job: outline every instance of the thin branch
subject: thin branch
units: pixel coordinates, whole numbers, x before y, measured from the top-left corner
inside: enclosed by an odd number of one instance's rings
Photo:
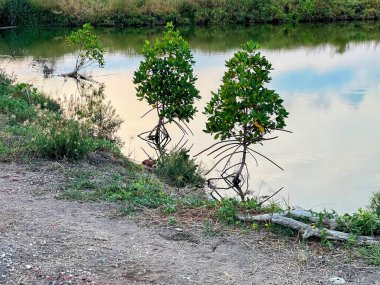
[[[145,149],[141,147],[142,151],[148,156],[148,158],[152,160],[151,156],[145,151]]]
[[[150,113],[156,109],[154,108],[153,108],[140,117],[141,118],[143,118]]]
[[[293,132],[288,130],[282,129],[280,129],[276,128],[275,130],[289,133],[293,134]]]
[[[258,168],[259,165],[258,162],[255,156],[251,153],[249,147],[247,150],[247,153],[251,155],[255,161]]]
[[[183,134],[180,140],[169,153],[170,154],[174,152],[176,150],[183,140],[185,136],[185,134]],[[188,140],[184,143],[186,144]]]

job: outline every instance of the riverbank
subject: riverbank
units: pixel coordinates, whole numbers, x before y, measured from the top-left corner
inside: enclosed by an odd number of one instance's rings
[[[30,163],[0,163],[0,281],[5,284],[89,284],[328,284],[332,277],[341,277],[349,284],[378,284],[379,269],[365,264],[356,251],[340,246],[331,251],[312,241],[305,243],[291,237],[281,237],[269,230],[249,231],[239,228],[226,228],[218,223],[204,224],[205,210],[196,210],[202,217],[198,220],[190,211],[182,212],[182,218],[164,215],[157,210],[146,210],[138,215],[130,217],[121,216],[119,207],[116,203],[103,202],[87,203],[57,199],[72,181],[78,169],[90,171],[97,169],[105,174],[113,175],[108,164],[94,166],[87,163],[75,164],[37,160]]]
[[[314,284],[328,283],[333,276],[343,278],[347,284],[376,284],[379,278],[379,269],[370,265],[379,263],[378,247],[358,247],[355,241],[355,235],[373,232],[376,236],[378,228],[372,214],[347,216],[344,220],[354,239],[343,243],[331,242],[325,238],[301,240],[298,232],[269,222],[264,224],[243,222],[236,219],[238,213],[247,214],[273,213],[284,210],[274,202],[261,205],[253,199],[241,204],[234,200],[208,201],[203,190],[192,187],[179,188],[168,185],[156,176],[154,169],[147,169],[133,163],[120,154],[116,145],[98,138],[91,133],[76,132],[78,126],[70,121],[69,128],[59,128],[55,134],[53,125],[66,126],[67,120],[60,112],[61,105],[45,96],[29,85],[15,83],[7,75],[2,74],[0,85],[0,232],[0,281],[9,284],[123,284]],[[315,223],[316,228],[324,223]],[[42,144],[36,143],[43,137]],[[45,126],[48,117],[50,125]],[[79,152],[80,145],[85,147]]]
[[[115,0],[103,1],[97,0],[59,1],[51,0],[47,1],[35,0],[2,0],[0,4],[0,25],[41,25],[64,26],[79,26],[86,22],[99,26],[146,26],[165,25],[169,20],[178,25],[218,25],[264,23],[344,21],[359,20],[375,20],[380,18],[380,3],[376,1],[313,0],[296,1],[292,0],[253,1],[233,0],[215,1],[203,1],[187,0],[165,1],[152,0],[146,1],[123,1]]]

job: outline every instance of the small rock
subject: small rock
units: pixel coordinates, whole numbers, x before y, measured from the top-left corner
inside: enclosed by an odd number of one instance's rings
[[[6,271],[5,267],[3,267],[0,263],[0,276],[3,278],[7,277],[6,276]]]
[[[175,231],[180,232],[184,231],[180,228],[175,228]]]
[[[28,270],[32,269],[32,266],[31,265],[27,265],[24,267]]]
[[[329,279],[330,283],[333,284],[346,284],[345,280],[343,278],[337,277],[333,277]]]
[[[106,237],[99,236],[95,236],[94,239],[96,240],[103,241],[107,241],[110,240]]]

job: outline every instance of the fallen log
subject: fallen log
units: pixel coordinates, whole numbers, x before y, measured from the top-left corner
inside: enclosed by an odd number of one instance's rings
[[[338,231],[332,230],[326,228],[322,229],[319,229],[305,223],[296,220],[291,218],[285,217],[285,214],[274,213],[276,214],[266,214],[254,216],[247,216],[239,215],[236,217],[239,221],[248,222],[271,222],[296,230],[302,234],[303,239],[307,239],[311,237],[323,237],[330,240],[343,241],[351,240],[353,236],[351,234]],[[380,238],[367,236],[355,236],[356,243],[359,245],[367,245],[380,244]]]
[[[330,229],[334,230],[337,228],[338,224],[338,222],[334,219],[327,218],[323,218],[322,220],[322,222],[320,217],[313,214],[301,208],[297,208],[287,212],[286,216],[291,215],[289,216],[297,218],[306,219],[310,221],[310,222],[317,223],[321,222],[327,227]]]

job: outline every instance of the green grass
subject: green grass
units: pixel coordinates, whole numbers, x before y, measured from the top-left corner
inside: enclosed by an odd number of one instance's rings
[[[119,203],[122,207],[123,214],[130,214],[141,211],[145,208],[158,208],[162,207],[164,212],[171,213],[168,209],[173,209],[175,205],[175,198],[168,194],[164,193],[163,188],[163,184],[156,178],[150,174],[146,174],[142,170],[135,167],[124,167],[107,165],[105,168],[99,167],[88,167],[84,170],[74,168],[71,172],[67,173],[70,182],[64,186],[63,190],[59,197],[64,199],[82,201],[106,201]]]
[[[362,247],[357,250],[357,251],[359,255],[360,256],[365,259],[367,263],[372,264],[370,265],[380,266],[380,245],[372,245],[374,246]]]

